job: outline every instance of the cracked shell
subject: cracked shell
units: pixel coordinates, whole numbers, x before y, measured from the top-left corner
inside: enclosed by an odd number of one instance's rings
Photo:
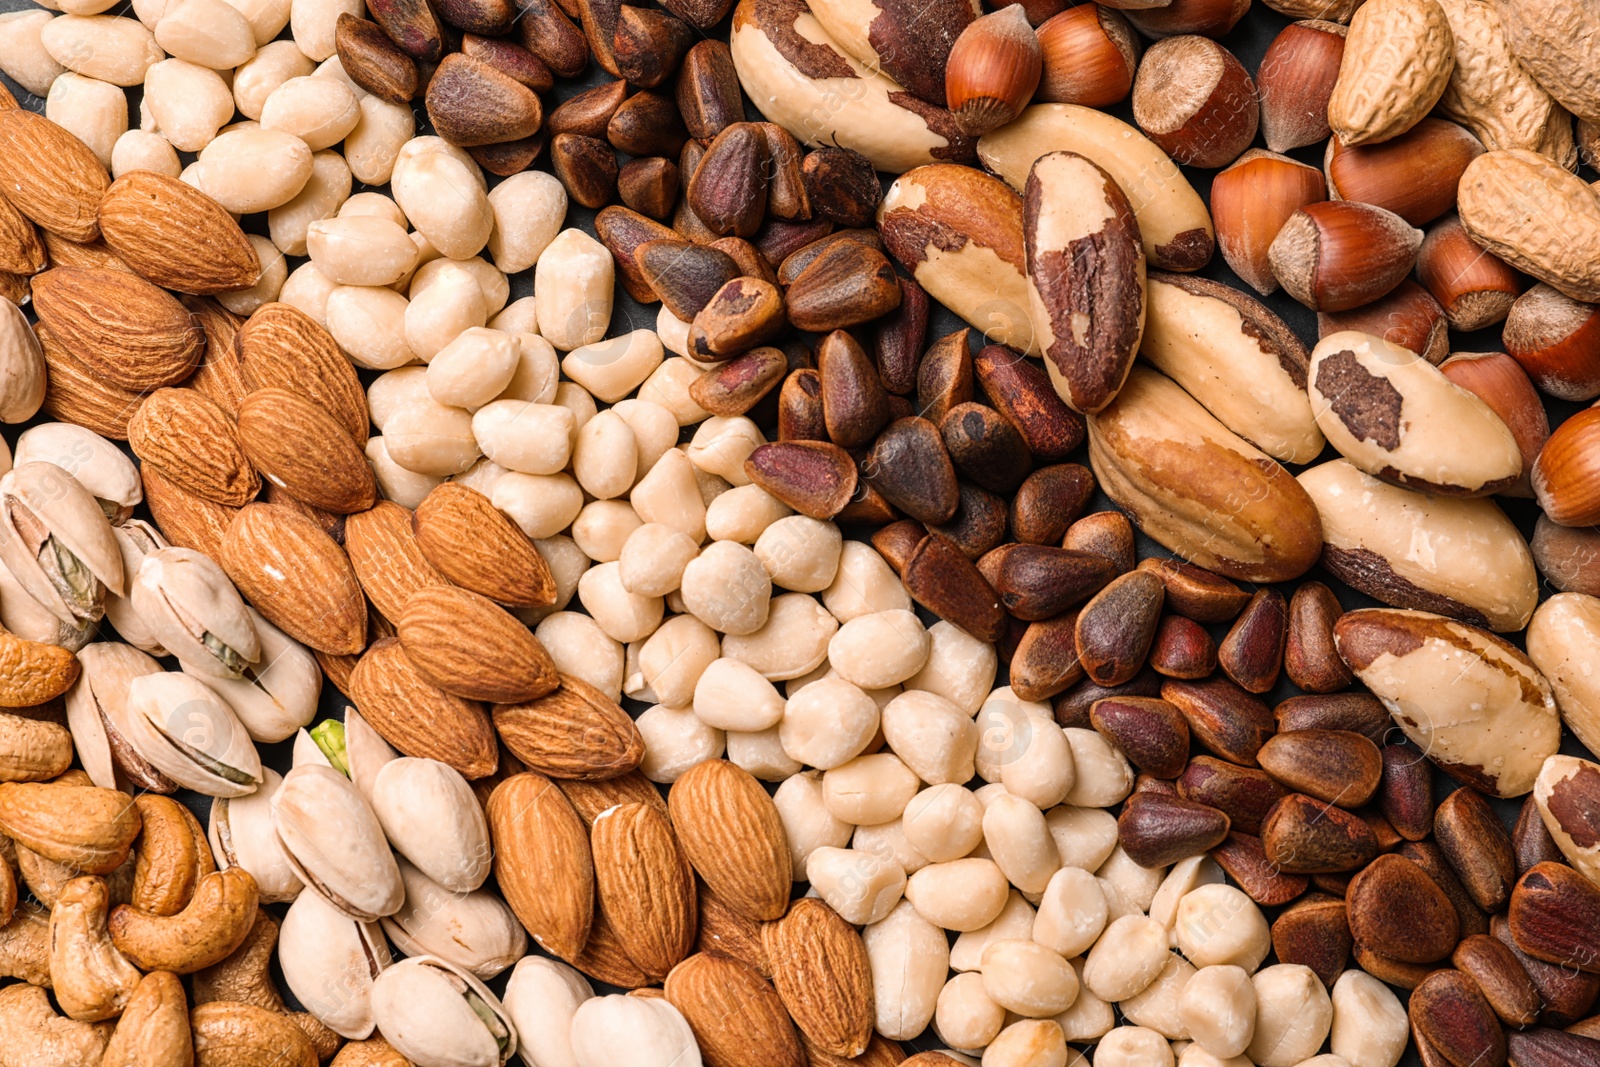
[[[137,676],[128,685],[126,725],[129,739],[141,756],[179,785],[213,797],[237,797],[256,791],[262,779],[262,767],[253,742],[231,709],[203,684],[186,674],[164,672]]]
[[[16,467],[0,478],[0,558],[24,590],[61,621],[98,620],[102,615],[105,591],[126,592],[121,556],[109,523],[98,502],[78,480],[53,464],[34,461]]]
[[[274,826],[295,870],[303,882],[335,908],[356,921],[369,922],[400,909],[404,895],[398,868],[378,820],[349,779],[330,767],[309,764],[295,767],[285,778],[272,809]]]
[[[339,912],[315,893],[303,893],[295,900],[282,921],[277,952],[288,988],[313,1016],[340,1035],[355,1041],[371,1036],[375,1028],[370,997],[373,982],[391,962],[389,947],[376,923],[360,923]]]
[[[183,663],[189,672],[231,680],[242,679],[249,667],[261,658],[262,649],[252,616],[228,577],[211,558],[193,549],[170,547],[147,554],[133,580],[131,598],[134,608],[159,642]]]
[[[418,956],[400,962],[381,973],[372,989],[373,1013],[383,1037],[400,1053],[415,1062],[445,1067],[494,1067],[507,1061],[517,1051],[517,1030],[500,1001],[483,983],[458,967],[435,956]]]

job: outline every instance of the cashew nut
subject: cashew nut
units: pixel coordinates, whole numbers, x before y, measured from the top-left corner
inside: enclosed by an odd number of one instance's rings
[[[126,859],[140,828],[140,817],[131,797],[120,791],[60,782],[44,783],[0,782],[0,831],[47,858],[89,874],[106,874],[116,869]]]
[[[411,1067],[410,1062],[382,1038],[375,1036],[365,1040],[348,1043],[331,1062],[330,1067]]]
[[[325,1061],[338,1050],[344,1038],[307,1012],[287,1012],[279,991],[269,972],[279,934],[279,924],[276,918],[258,906],[254,922],[241,944],[225,959],[193,974],[193,998],[197,1005],[218,1001],[246,1003],[271,1011],[283,1013],[310,1038],[320,1061]]]
[[[109,908],[109,891],[104,878],[90,876],[71,879],[62,889],[49,920],[50,973],[58,1004],[68,1017],[91,1022],[114,1018],[120,1015],[140,981],[142,975],[114,946],[107,932],[107,912]]]
[[[194,1059],[187,1001],[181,981],[171,972],[157,971],[144,976],[129,1000],[106,1048],[100,1067],[191,1067]]]
[[[109,921],[110,936],[119,949],[144,971],[167,970],[186,975],[221,961],[243,942],[255,920],[259,896],[254,878],[240,867],[202,876],[188,905],[175,915],[161,916],[127,905],[117,906]]]
[[[75,655],[66,649],[52,645],[25,639],[0,628],[0,707],[29,707],[41,704],[64,693],[78,677],[80,666]]]
[[[37,986],[48,988],[51,984],[49,964],[49,912],[31,902],[23,902],[17,908],[10,921],[0,928],[0,977],[16,978]]]
[[[0,990],[0,1067],[98,1067],[106,1044],[105,1029],[94,1024],[67,1019],[55,1013],[44,990],[35,985],[13,984]]]
[[[87,873],[74,867],[48,859],[23,845],[15,845],[19,877],[34,897],[48,908],[54,906],[62,889],[70,881]],[[112,905],[130,902],[135,868],[135,857],[132,853],[116,870],[104,876],[110,891]]]
[[[188,905],[201,878],[215,870],[215,864],[203,830],[194,816],[183,804],[168,797],[145,793],[134,800],[142,819],[142,830],[138,843],[131,902],[134,907],[161,916],[175,915]]]
[[[56,777],[69,767],[72,759],[72,737],[65,728],[54,722],[0,712],[0,781],[40,781]]]
[[[197,1006],[190,1015],[196,1067],[317,1067],[316,1053],[309,1039],[287,1016],[251,1005],[234,1002],[215,1002]]]

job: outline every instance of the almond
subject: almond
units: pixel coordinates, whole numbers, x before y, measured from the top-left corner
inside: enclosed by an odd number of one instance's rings
[[[600,904],[630,959],[650,978],[659,982],[692,951],[696,926],[696,895],[693,871],[678,845],[668,817],[648,804],[630,803],[606,811],[596,819],[590,834]]]
[[[449,586],[449,582],[424,556],[412,531],[412,512],[390,501],[378,501],[370,510],[349,516],[346,522],[344,544],[358,579],[368,597],[383,616],[393,622],[399,619],[412,595],[425,588]]]
[[[43,409],[58,420],[84,426],[108,438],[127,440],[127,423],[142,402],[140,393],[111,384],[81,362],[62,345],[48,327],[41,323],[35,325],[35,334],[40,342],[48,372]]]
[[[196,495],[163,475],[154,463],[146,462],[141,465],[140,472],[145,501],[162,533],[172,545],[196,550],[215,560],[220,559],[226,533],[238,509]]]
[[[218,561],[243,595],[272,623],[311,648],[337,655],[359,653],[366,645],[366,608],[361,589],[345,553],[316,523],[283,505],[252,503],[235,515],[225,535]]]
[[[41,228],[75,242],[89,242],[101,235],[96,210],[109,184],[108,174],[91,149],[71,133],[37,113],[22,109],[0,110],[0,182],[10,203]]]
[[[110,384],[141,392],[180,383],[194,372],[204,352],[205,336],[191,314],[171,295],[139,277],[119,271],[78,268],[61,268],[44,272],[33,279],[34,304],[39,317],[60,344],[82,364]]]
[[[486,809],[493,846],[495,877],[508,904],[540,948],[571,961],[584,950],[594,917],[595,877],[586,828],[568,801],[547,777],[526,771],[505,780],[491,794]]]
[[[805,1067],[808,1060],[782,1001],[772,986],[747,964],[722,955],[700,952],[679,963],[668,975],[664,987],[667,1000],[677,1007],[691,1026],[707,1067],[744,1067],[756,1063],[778,1067]]]
[[[398,640],[383,637],[366,650],[351,673],[349,694],[370,724],[396,749],[409,756],[435,759],[450,765],[470,781],[494,772],[499,759],[493,730],[483,704],[447,693],[425,680]]]
[[[639,771],[635,770],[612,778],[596,780],[557,779],[556,783],[572,804],[587,827],[591,826],[599,815],[610,808],[625,803],[644,802],[657,807],[664,812],[668,810],[666,802],[658,788]]]
[[[186,384],[208,397],[233,419],[237,417],[238,406],[251,389],[244,378],[236,343],[241,324],[240,319],[209,298],[185,297],[183,302],[205,333],[206,345],[200,365]]]
[[[366,510],[376,502],[377,490],[373,473],[358,445],[334,418],[312,400],[283,388],[262,388],[248,395],[238,412],[238,439],[253,465],[272,482],[306,504],[342,515]]]
[[[359,447],[365,445],[368,434],[368,416],[365,394],[352,364],[325,328],[297,308],[287,304],[271,303],[258,308],[240,329],[236,343],[244,380],[253,389],[277,387],[299,394],[325,409],[351,436]]]
[[[191,295],[208,295],[246,289],[256,284],[263,267],[251,243],[231,215],[211,198],[185,182],[149,171],[137,170],[124,175],[110,185],[98,207],[99,226],[107,244],[140,275],[161,286]]]
[[[873,978],[864,944],[858,931],[818,898],[803,898],[794,902],[785,916],[763,927],[763,943],[771,964],[773,982],[788,1011],[808,1043],[827,1053],[852,1059],[863,1054],[873,1035],[874,1011]]]
[[[0,271],[25,276],[36,274],[45,268],[48,262],[45,246],[32,222],[4,197],[0,195]]]
[[[419,591],[411,597],[396,623],[400,642],[422,676],[449,693],[469,699],[503,703],[534,699],[552,692],[559,685],[554,662],[529,629],[492,601],[464,589],[437,586]]]
[[[630,990],[641,990],[643,994],[659,994],[659,990],[651,989],[652,981],[627,954],[615,930],[602,911],[596,908],[588,939],[581,953],[571,959],[572,964],[585,974],[605,983]]]
[[[210,502],[238,508],[256,498],[262,484],[241,446],[232,422],[220,406],[193,389],[163,388],[148,396],[128,424],[129,444],[146,469],[153,466],[181,488]]]
[[[668,794],[669,809],[684,850],[698,873],[732,909],[752,920],[780,919],[787,908],[792,883],[790,850],[782,821],[770,796],[753,776],[727,760],[715,759],[699,763],[679,778]]]
[[[500,603],[526,607],[542,607],[555,603],[555,583],[547,564],[524,533],[483,494],[461,484],[447,482],[431,490],[418,506],[412,520],[414,534],[424,556],[452,582]]]
[[[493,713],[494,725],[506,747],[529,767],[556,778],[597,779],[613,778],[635,770],[643,759],[644,741],[633,721],[622,708],[586,682],[569,675],[560,674],[560,688],[538,699],[496,706]]]

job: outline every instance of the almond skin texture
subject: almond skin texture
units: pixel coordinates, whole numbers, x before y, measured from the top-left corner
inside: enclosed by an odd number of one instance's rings
[[[497,883],[517,918],[541,947],[563,959],[574,960],[588,943],[594,916],[594,871],[586,827],[568,801],[547,777],[526,771],[503,781],[490,796],[486,811],[495,852],[494,866]]]
[[[370,510],[349,516],[345,524],[345,548],[364,591],[381,614],[393,623],[399,619],[412,595],[423,589],[449,586],[449,582],[423,555],[412,531],[410,511],[390,501],[379,501]]]
[[[364,446],[368,436],[368,413],[364,391],[352,365],[327,330],[297,308],[283,303],[269,303],[257,309],[239,330],[236,342],[242,377],[250,389],[281,388],[304,397],[325,410],[346,430],[358,446]]]
[[[129,171],[110,186],[98,207],[99,225],[106,244],[140,275],[163,287],[194,295],[210,295],[248,288],[258,281],[263,267],[251,243],[229,213],[209,197],[184,182],[149,171]]]
[[[191,314],[171,295],[135,276],[119,271],[78,268],[63,268],[45,272],[32,279],[35,309],[55,340],[82,364],[112,385],[140,392],[179,383],[195,371],[204,352],[205,336]]]
[[[625,803],[598,816],[590,832],[600,904],[629,957],[653,980],[660,981],[692,951],[696,926],[696,895],[693,871],[677,844],[669,818],[649,804]]]
[[[506,703],[539,698],[554,690],[558,684],[555,666],[544,649],[525,626],[493,602],[464,589],[435,586],[414,593],[396,622],[400,641],[421,674],[447,692],[469,699]]]
[[[494,731],[482,703],[448,694],[424,679],[398,640],[386,638],[375,642],[359,660],[350,676],[348,692],[370,724],[393,746],[406,755],[437,759],[450,765],[470,780],[493,774],[498,762]]]
[[[674,783],[668,796],[669,810],[683,848],[694,868],[728,906],[753,922],[779,919],[788,907],[791,883],[791,860],[784,828],[774,803],[758,781],[746,771],[724,760],[709,760],[694,766]]]
[[[129,443],[142,463],[155,466],[181,487],[203,498],[225,506],[240,507],[254,499],[262,486],[238,439],[233,422],[220,407],[194,389],[167,389],[151,393],[128,424]]]
[[[615,778],[637,769],[644,755],[644,741],[633,721],[622,708],[584,681],[568,675],[559,675],[560,687],[545,696],[520,703],[498,705],[494,710],[494,725],[506,747],[525,764],[552,777],[588,780]]]
[[[452,582],[501,603],[525,607],[541,607],[555,602],[555,584],[549,568],[527,537],[482,494],[463,485],[446,483],[432,490],[413,514],[413,532],[424,557]]]
[[[819,898],[796,899],[784,917],[762,927],[762,941],[771,964],[774,985],[805,1040],[829,1055],[853,1059],[865,1052],[873,1035],[874,1006],[873,981],[865,946],[859,933]]]
[[[220,562],[223,542],[237,509],[197,496],[173,482],[159,472],[155,465],[147,462],[142,465],[140,471],[145,501],[163,534],[172,545],[194,549]]]
[[[341,515],[367,510],[376,502],[377,489],[373,472],[359,448],[338,422],[313,402],[286,389],[268,388],[252,392],[241,405],[238,414],[238,439],[253,465],[272,482],[303,503]]]
[[[366,645],[366,604],[345,552],[312,520],[286,506],[258,502],[238,511],[226,532],[218,561],[246,599],[271,621],[300,642],[332,655],[357,655]]]
[[[808,1062],[795,1028],[773,986],[746,964],[722,955],[700,952],[679,963],[668,975],[664,985],[666,999],[684,1014],[696,1038],[708,1067],[740,1067],[757,1063],[780,1067],[803,1067]]]
[[[7,200],[40,228],[73,242],[88,243],[101,235],[96,210],[110,183],[108,175],[90,148],[59,125],[32,111],[17,108],[0,110],[0,178]]]
[[[33,327],[43,352],[48,374],[43,410],[61,421],[84,426],[108,438],[126,440],[127,423],[141,403],[141,395],[137,392],[111,384],[68,352],[42,322]]]

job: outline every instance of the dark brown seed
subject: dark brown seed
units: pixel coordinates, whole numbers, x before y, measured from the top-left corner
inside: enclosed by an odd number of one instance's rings
[[[801,173],[802,150],[796,138],[782,127],[770,122],[761,122],[756,124],[767,139],[769,164],[767,212],[771,217],[792,221],[804,221],[811,219],[811,209]]]
[[[1313,894],[1303,898],[1282,912],[1271,926],[1271,940],[1279,963],[1306,965],[1330,988],[1346,967],[1353,941],[1347,920],[1346,901],[1329,895]]]
[[[768,153],[767,140],[757,124],[740,122],[728,126],[714,138],[688,182],[686,200],[696,215],[717,235],[753,236],[759,230],[765,214]]]
[[[1539,1028],[1521,1032],[1513,1031],[1507,1035],[1508,1063],[1513,1067],[1600,1067],[1600,1040],[1547,1028]]]
[[[1592,1039],[1600,1040],[1600,1016],[1592,1016],[1567,1027],[1565,1032]]]
[[[891,523],[874,532],[871,537],[871,543],[897,573],[903,573],[904,567],[916,549],[928,535],[927,529],[915,520],[906,519]]]
[[[1330,693],[1346,688],[1353,680],[1353,675],[1334,647],[1332,628],[1343,610],[1332,590],[1323,583],[1313,581],[1302,584],[1295,592],[1289,604],[1287,641],[1284,652],[1284,668],[1291,681],[1301,689],[1314,693]]]
[[[1462,937],[1488,931],[1489,918],[1475,905],[1446,860],[1442,852],[1432,840],[1417,842],[1407,842],[1399,847],[1398,853],[1418,865],[1439,887],[1451,903],[1457,914]]]
[[[692,46],[685,55],[676,84],[676,99],[683,120],[691,136],[709,142],[729,125],[744,118],[742,93],[728,44],[720,40],[704,39]]]
[[[676,16],[700,30],[706,30],[716,25],[728,12],[732,6],[732,0],[671,0],[663,5]]]
[[[468,33],[463,36],[462,53],[480,60],[501,71],[537,93],[549,92],[554,86],[554,75],[545,63],[522,46],[507,38],[491,37]]]
[[[552,169],[573,201],[584,207],[601,208],[615,195],[618,166],[614,151],[608,143],[597,138],[574,134],[557,134],[550,143]]]
[[[973,363],[969,347],[970,328],[963,328],[940,339],[923,355],[917,371],[917,403],[924,416],[935,423],[941,422],[948,411],[961,404],[971,401],[973,394]]]
[[[1412,990],[1430,974],[1439,969],[1439,964],[1420,964],[1408,963],[1375,953],[1359,944],[1355,944],[1352,954],[1358,966],[1384,983],[1401,989]],[[1441,1058],[1437,1062],[1440,1067],[1452,1067]]]
[[[1191,732],[1204,748],[1225,759],[1243,766],[1256,766],[1259,749],[1275,731],[1272,715],[1261,701],[1223,677],[1199,681],[1168,680],[1163,683],[1161,697],[1176,705],[1188,721]]]
[[[1563,855],[1550,833],[1534,797],[1531,793],[1524,802],[1512,832],[1513,849],[1516,859],[1516,869],[1518,878],[1540,862],[1565,862]]]
[[[1386,745],[1379,751],[1384,765],[1378,795],[1379,807],[1397,833],[1406,840],[1418,841],[1427,837],[1433,826],[1432,776],[1430,767],[1425,758],[1410,744]]]
[[[1309,886],[1309,879],[1303,875],[1286,873],[1268,859],[1261,838],[1232,830],[1224,842],[1212,850],[1211,856],[1253,901],[1266,907],[1285,904],[1303,894]]]
[[[426,108],[436,133],[450,143],[462,146],[496,144],[530,137],[538,131],[543,121],[543,111],[537,95],[529,88],[489,64],[461,53],[454,53],[442,59],[429,82],[426,93]],[[606,192],[608,199],[615,182],[615,161],[613,156]]]
[[[1403,841],[1381,812],[1369,807],[1356,812],[1367,824],[1372,831],[1380,853],[1390,852]]]
[[[1471,978],[1456,969],[1441,969],[1428,976],[1412,991],[1407,1011],[1413,1029],[1455,1067],[1505,1067],[1507,1052],[1505,1035],[1490,1005]]]
[[[797,512],[819,520],[831,518],[847,504],[855,490],[857,479],[856,465],[846,452],[831,443],[811,441],[791,441],[758,446],[745,461],[744,470],[753,482]]]
[[[1060,544],[1067,531],[1087,505],[1095,490],[1094,476],[1087,468],[1077,464],[1057,464],[1035,470],[1019,486],[1011,504],[1011,527],[1013,536],[1022,543],[1053,545]]]
[[[1162,679],[1152,671],[1146,670],[1124,685],[1113,687],[1102,687],[1086,678],[1076,683],[1053,700],[1053,711],[1058,725],[1068,728],[1092,728],[1091,711],[1093,704],[1102,699],[1159,696]]]
[[[724,252],[738,265],[741,276],[758,278],[777,286],[776,272],[760,251],[749,240],[732,236],[720,238],[708,246]]]
[[[691,322],[723,286],[741,276],[737,265],[730,256],[718,250],[679,239],[675,235],[669,238],[649,241],[634,248],[632,257],[645,281],[673,315],[684,322]]]
[[[1380,701],[1368,692],[1290,697],[1277,705],[1273,712],[1279,731],[1311,729],[1347,730],[1359,733],[1381,746],[1392,726],[1390,716]],[[1168,586],[1169,601],[1172,588]]]
[[[549,133],[553,136],[565,133],[577,134],[598,139],[604,138],[611,118],[626,98],[627,86],[622,80],[606,83],[578,94],[559,105],[549,115],[547,124]]]
[[[952,542],[938,534],[929,534],[906,562],[902,576],[907,591],[914,601],[978,639],[991,642],[999,640],[1005,629],[1005,616],[996,593],[975,567]]]
[[[654,220],[665,220],[671,215],[679,189],[679,173],[675,163],[661,156],[631,160],[620,168],[618,179],[618,195],[626,206]]]
[[[1556,863],[1537,864],[1519,879],[1511,896],[1507,917],[1513,938],[1522,951],[1544,961],[1588,973],[1600,973],[1600,889],[1572,868]]]
[[[620,6],[611,50],[617,69],[616,73],[633,85],[646,89],[656,88],[673,76],[687,50],[694,42],[696,36],[681,20],[653,9],[631,6]]]
[[[828,441],[822,402],[820,374],[812,368],[802,368],[791,372],[779,390],[778,415],[779,441],[813,440]]]
[[[1222,811],[1174,796],[1151,792],[1133,794],[1128,798],[1118,819],[1119,844],[1134,862],[1146,868],[1164,867],[1189,857],[1199,855],[1223,842],[1229,832],[1229,819]]]
[[[445,22],[467,33],[494,36],[509,31],[517,16],[517,7],[509,0],[433,0],[435,10]]]
[[[1291,794],[1274,805],[1262,826],[1262,840],[1269,860],[1290,873],[1338,872],[1362,868],[1377,854],[1378,845],[1371,829],[1359,816],[1301,794]]]
[[[937,525],[947,521],[954,515],[959,499],[956,476],[936,427],[926,419],[912,417],[897,420],[885,428],[874,443],[863,468],[866,480],[892,504],[911,517],[930,525]],[[1049,611],[1044,617],[1058,613]]]
[[[581,73],[589,58],[589,45],[583,33],[553,0],[516,0],[521,15],[517,22],[517,31],[522,44],[541,60],[557,75],[564,78],[572,78]]]
[[[841,329],[829,333],[818,345],[816,351],[817,368],[821,381],[824,416],[829,438],[841,447],[849,449],[867,445],[888,422],[887,396],[873,364],[855,338]]]
[[[1083,601],[1108,584],[1115,575],[1114,566],[1105,558],[1092,553],[1035,545],[1016,545],[1006,556],[1002,564],[997,590],[1008,613],[1025,621],[1050,618]]]
[[[1016,489],[1026,476],[1031,466],[1031,458],[1025,443],[1013,425],[990,407],[969,402],[950,408],[940,422],[941,434],[952,461],[961,472],[985,488],[998,493],[1008,493]]]
[[[548,139],[542,130],[531,137],[492,145],[471,146],[465,150],[480,167],[500,177],[508,177],[528,169],[544,150]]]
[[[1016,425],[1037,460],[1053,463],[1063,459],[1081,445],[1086,435],[1084,418],[1067,407],[1057,394],[1046,373],[1037,363],[1004,346],[988,344],[973,360],[975,376],[993,406]]]
[[[619,151],[637,157],[678,155],[688,136],[674,102],[667,96],[651,91],[642,91],[626,99],[613,114],[607,126],[607,139]]]
[[[444,55],[444,34],[432,7],[426,0],[372,0],[367,5],[367,10],[389,39],[405,53],[414,59],[437,63]]]
[[[1062,547],[1096,554],[1111,561],[1119,575],[1134,571],[1137,560],[1135,535],[1131,523],[1121,512],[1105,511],[1086,515],[1074,522],[1063,536]]]
[[[897,520],[902,517],[877,490],[858,477],[856,490],[851,499],[835,518],[836,523],[843,525],[861,525],[871,527],[879,527]]]
[[[692,399],[712,415],[732,417],[745,414],[781,381],[787,368],[786,358],[780,350],[762,346],[716,366],[690,384],[689,393]]]
[[[800,249],[829,235],[834,225],[826,220],[814,220],[803,222],[790,222],[779,219],[768,219],[752,241],[770,263],[778,264]]]
[[[1265,743],[1257,754],[1261,767],[1291,789],[1347,809],[1357,808],[1365,804],[1377,790],[1382,774],[1382,759],[1377,747],[1360,733],[1314,729],[1278,733]]]
[[[1369,950],[1405,963],[1433,963],[1448,956],[1460,939],[1459,919],[1447,896],[1419,865],[1400,855],[1388,854],[1377,857],[1352,879],[1346,898],[1349,926],[1355,942]]]
[[[778,284],[786,287],[793,284],[804,271],[833,246],[842,242],[852,242],[882,252],[881,240],[875,230],[861,229],[850,229],[824,235],[791,252],[780,261],[778,267]]]
[[[689,201],[688,196],[684,195],[680,199],[671,224],[681,237],[697,244],[709,245],[721,236],[713,230],[696,214]],[[696,171],[706,152],[706,145],[692,139],[686,142],[678,160],[680,175],[686,194],[688,181]]]
[[[878,177],[870,161],[859,153],[849,149],[825,146],[808,153],[802,164],[802,172],[814,214],[843,227],[858,227],[870,225],[875,217],[882,191]]]
[[[930,303],[928,295],[913,279],[902,277],[897,279],[901,291],[900,306],[878,322],[873,332],[873,352],[880,378],[890,394],[908,396],[916,390],[919,365],[925,345]]]
[[[1227,622],[1235,618],[1250,601],[1251,595],[1227,578],[1181,560],[1148,558],[1140,562],[1139,568],[1154,571],[1166,585],[1167,601],[1171,609],[1197,622],[1210,624]]]
[[[1216,645],[1208,632],[1197,623],[1183,616],[1166,614],[1159,623],[1147,662],[1156,672],[1167,677],[1189,680],[1204,679],[1216,669]]]
[[[335,31],[335,45],[343,70],[361,88],[385,101],[396,104],[408,104],[418,91],[418,77],[415,61],[397,46],[377,24],[344,12],[339,16]]]
[[[1164,591],[1159,579],[1147,573],[1130,571],[1113,579],[1086,603],[1079,614],[1076,637],[1079,654],[1087,675],[1101,685],[1114,686],[1131,680],[1144,665],[1159,621]]]
[[[958,504],[954,517],[935,528],[958,545],[969,559],[977,559],[1004,541],[1006,529],[1006,504],[1003,498],[977,486],[963,482],[958,485]]]
[[[614,205],[601,209],[595,217],[595,234],[612,255],[623,287],[632,298],[642,303],[653,303],[659,299],[650,277],[641,266],[636,252],[646,244],[675,240],[676,236],[671,229],[629,208]]]
[[[1561,1027],[1571,1025],[1590,1013],[1600,995],[1600,974],[1589,973],[1570,967],[1545,962],[1526,953],[1517,945],[1506,916],[1497,914],[1490,922],[1490,934],[1508,948],[1523,967],[1539,992],[1541,1004],[1540,1022],[1546,1026]]]
[[[1515,855],[1510,838],[1503,824],[1485,799],[1473,790],[1462,788],[1450,794],[1439,805],[1434,817],[1433,832],[1439,847],[1478,907],[1487,912],[1495,912],[1505,907],[1517,878]]]
[[[1021,700],[1046,700],[1065,689],[1084,675],[1076,651],[1074,635],[1075,613],[1069,612],[1054,619],[1029,623],[1012,655],[1009,666],[1009,678],[1012,690]]]
[[[997,587],[1000,580],[1001,569],[1005,557],[1017,547],[1015,544],[1004,544],[985,554],[976,561],[979,571],[990,584]]]
[[[1451,955],[1452,964],[1473,979],[1498,1017],[1507,1025],[1515,1027],[1530,1027],[1537,1021],[1540,1008],[1539,994],[1528,974],[1508,948],[1489,935],[1479,934],[1463,939]]]
[[[1119,749],[1139,769],[1160,778],[1173,779],[1184,772],[1189,752],[1189,732],[1186,721],[1176,708],[1164,700],[1144,697],[1116,697],[1099,700],[1090,708],[1090,721],[1094,729]]]
[[[1195,756],[1176,781],[1179,795],[1224,810],[1229,816],[1235,829],[1245,833],[1258,834],[1268,814],[1276,803],[1288,794],[1288,790],[1263,771],[1239,766],[1210,756]]]
[[[1163,779],[1147,773],[1136,774],[1133,793],[1152,792],[1173,796],[1178,795],[1174,781]]]
[[[1273,588],[1264,588],[1257,591],[1235,621],[1218,648],[1218,662],[1224,673],[1248,691],[1259,694],[1268,692],[1276,682],[1283,662],[1288,625],[1286,604],[1282,594]]]
[[[766,343],[782,331],[784,323],[784,302],[781,293],[772,285],[759,279],[739,277],[724,284],[692,320],[688,337],[689,354],[704,363],[729,358]]]
[[[796,277],[786,292],[791,323],[798,329],[815,332],[846,328],[875,319],[896,309],[901,298],[901,290],[893,267],[881,251],[855,241],[839,240],[831,244]]]

